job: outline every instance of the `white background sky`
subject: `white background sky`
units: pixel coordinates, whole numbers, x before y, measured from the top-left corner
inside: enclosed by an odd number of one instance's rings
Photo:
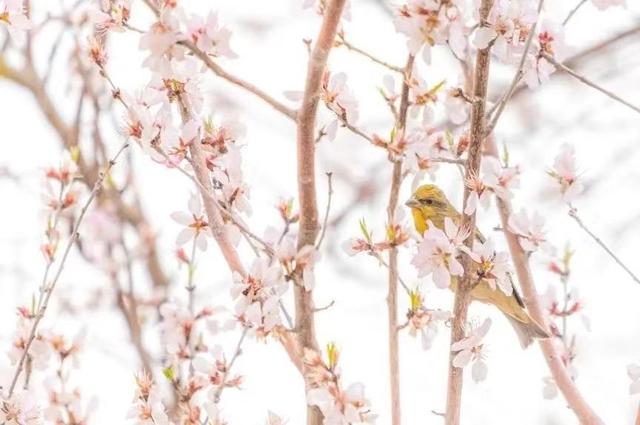
[[[563,142],[574,143],[588,190],[575,202],[584,220],[638,274],[639,219],[638,115],[567,77],[559,77],[506,110],[498,128],[498,139],[509,146],[513,163],[520,163],[525,171],[514,204],[546,215],[549,241],[561,248],[568,241],[576,250],[572,283],[580,288],[593,329],[587,333],[579,319],[573,320],[570,328],[578,332],[578,387],[607,424],[630,424],[638,401],[629,397],[626,364],[640,360],[640,288],[568,218],[565,206],[544,196],[549,181],[544,173]],[[346,169],[358,179],[374,180],[381,191],[370,204],[356,206],[340,228],[329,230],[317,278],[316,304],[322,306],[334,300],[335,306],[316,315],[320,345],[334,340],[340,348],[344,383],[362,381],[381,425],[389,422],[386,327],[386,272],[369,257],[348,258],[338,244],[358,232],[357,221],[362,216],[381,235],[391,169],[382,152],[342,130],[336,140],[320,144],[318,176],[321,207],[327,198],[323,172]],[[39,283],[43,265],[39,249],[44,220],[40,197],[42,168],[58,161],[61,146],[28,93],[0,79],[0,127],[2,131],[0,166],[23,178],[19,183],[0,178],[0,339],[4,351],[8,350],[17,305],[27,303]],[[233,30],[232,46],[240,58],[223,62],[225,67],[282,99],[282,91],[302,89],[307,55],[302,39],[314,36],[320,20],[296,1],[185,2],[192,11],[218,10],[223,23]],[[542,398],[542,377],[549,374],[537,346],[522,352],[508,323],[495,310],[473,304],[471,317],[492,317],[494,324],[487,338],[489,374],[485,382],[477,384],[466,378],[463,399],[463,423],[470,425],[543,424],[556,425],[577,423],[561,399],[547,401]],[[244,160],[254,211],[249,223],[260,233],[267,225],[280,225],[273,203],[296,194],[294,124],[258,101],[217,78],[207,77],[203,82],[207,107],[215,115],[233,115],[246,125]],[[86,396],[98,396],[99,406],[93,417],[95,424],[121,424],[132,399],[137,358],[130,347],[124,323],[107,296],[99,307],[72,317],[51,310],[45,325],[71,334],[84,327],[89,335],[77,380]],[[304,423],[302,380],[278,344],[249,342],[236,367],[245,377],[242,391],[225,391],[222,410],[230,424],[262,424],[268,408],[288,419],[291,425]],[[431,412],[444,410],[449,330],[444,328],[430,351],[423,351],[418,340],[401,336],[403,424],[440,423]],[[179,227],[168,217],[172,211],[184,209],[192,187],[182,176],[155,165],[136,146],[132,149],[148,216],[156,226],[167,272],[180,279],[172,252]],[[344,50],[333,51],[329,65],[334,72],[345,71],[360,104],[360,127],[385,135],[393,124],[376,92],[386,70]],[[406,53],[403,36],[396,35],[389,16],[379,4],[370,0],[353,0],[351,21],[345,25],[348,40],[394,63],[403,64]],[[638,104],[640,89],[637,83],[638,37],[581,66],[582,73]],[[639,22],[639,4],[599,13],[588,3],[568,27],[567,41],[577,51]],[[134,36],[118,35],[112,39],[109,68],[113,78],[124,90],[136,90],[148,79]],[[230,305],[228,271],[212,248],[201,258],[197,281],[199,302]],[[107,277],[95,271],[76,254],[71,257],[55,298],[87,299],[95,289],[108,286]],[[429,279],[419,282],[410,264],[411,251],[401,252],[402,276],[413,284],[422,283],[429,307],[451,308],[451,293],[435,289]],[[432,84],[443,78],[455,84],[458,72],[447,53],[436,54],[433,66],[420,65],[420,74]],[[66,114],[72,113],[75,101],[68,102],[66,79],[62,61],[53,79],[52,94]],[[439,173],[436,180],[459,205],[463,186],[455,169]],[[335,179],[334,211],[341,211],[353,195],[348,183]],[[559,283],[534,260],[534,273],[539,292]],[[494,206],[479,216],[485,234],[499,222]],[[500,94],[512,73],[497,69],[490,94]],[[555,2],[548,11],[561,20],[575,2]],[[148,22],[142,6],[134,6],[132,24],[143,27]],[[0,379],[4,384],[11,371],[7,357],[0,357]],[[113,131],[107,141],[112,150],[122,142]],[[401,199],[410,195],[409,180],[403,185]],[[184,290],[176,283],[173,293],[182,298]],[[230,352],[237,336],[233,334],[226,343]],[[147,335],[150,345],[156,337],[153,331]],[[494,239],[504,245],[498,232]]]

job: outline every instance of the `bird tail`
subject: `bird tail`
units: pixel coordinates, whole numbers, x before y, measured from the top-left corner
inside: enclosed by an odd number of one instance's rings
[[[527,321],[521,321],[506,313],[505,315],[515,330],[520,342],[521,347],[525,349],[532,343],[534,339],[543,338],[549,338],[551,335],[539,324],[527,314]]]

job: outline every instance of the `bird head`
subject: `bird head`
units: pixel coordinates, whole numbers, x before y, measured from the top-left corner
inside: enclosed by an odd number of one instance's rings
[[[458,213],[450,203],[441,189],[435,185],[431,184],[419,186],[410,199],[405,202],[405,205],[411,208],[418,230],[422,232],[426,229],[426,223],[422,224],[421,221],[431,220],[438,228],[443,226],[444,217],[457,217]]]

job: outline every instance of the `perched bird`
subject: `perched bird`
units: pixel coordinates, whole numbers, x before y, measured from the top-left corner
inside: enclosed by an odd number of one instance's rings
[[[485,303],[494,305],[503,312],[514,328],[519,338],[521,346],[525,348],[532,343],[533,338],[546,338],[550,337],[549,333],[532,318],[526,310],[522,299],[514,285],[512,294],[508,295],[498,288],[492,289],[486,281],[481,281],[471,290],[471,298]],[[444,229],[445,218],[449,217],[455,224],[460,225],[461,215],[449,201],[441,189],[435,185],[427,184],[419,187],[405,205],[411,208],[414,224],[417,231],[422,235],[428,228],[429,222],[440,229]],[[483,243],[485,239],[480,232],[476,230],[475,239]],[[457,278],[452,278],[450,288],[455,292],[457,288]]]

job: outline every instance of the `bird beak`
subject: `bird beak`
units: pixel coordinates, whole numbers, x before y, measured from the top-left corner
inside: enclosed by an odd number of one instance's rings
[[[405,203],[406,206],[412,208],[419,208],[421,205],[419,201],[414,197],[410,197]]]

